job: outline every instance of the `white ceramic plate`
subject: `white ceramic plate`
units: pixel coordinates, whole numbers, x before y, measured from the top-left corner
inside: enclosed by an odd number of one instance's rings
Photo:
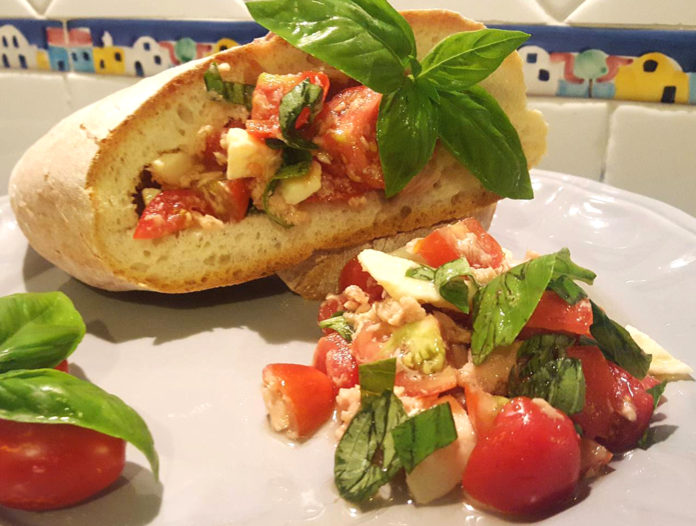
[[[0,523],[24,525],[171,525],[382,524],[496,524],[499,518],[472,510],[454,499],[425,508],[402,504],[360,511],[339,500],[332,483],[333,445],[329,425],[305,444],[293,445],[268,430],[260,389],[260,371],[267,362],[309,362],[319,333],[315,323],[318,302],[307,302],[285,291],[279,280],[271,279],[236,287],[180,296],[168,296],[144,293],[108,293],[89,288],[50,265],[30,250],[16,225],[5,196],[0,203],[0,293],[61,290],[71,297],[87,322],[88,334],[72,358],[71,372],[86,377],[133,405],[150,425],[162,460],[161,485],[154,481],[140,452],[129,446],[127,467],[117,486],[96,499],[68,510],[37,514],[0,509]],[[535,200],[526,202],[506,201],[500,205],[491,231],[503,244],[521,256],[528,247],[546,253],[568,245],[575,260],[599,273],[591,295],[619,321],[637,325],[682,359],[696,366],[696,219],[662,203],[583,179],[546,172],[535,172]],[[646,451],[636,450],[613,464],[615,471],[592,483],[587,497],[549,520],[557,524],[696,524],[696,382],[671,383],[654,422],[664,440]]]

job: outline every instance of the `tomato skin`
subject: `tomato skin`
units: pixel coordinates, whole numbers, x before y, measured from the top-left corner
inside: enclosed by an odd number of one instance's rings
[[[590,346],[578,346],[567,349],[567,356],[581,360],[586,383],[585,405],[582,411],[570,416],[583,430],[583,436],[593,439],[615,453],[634,447],[647,428],[653,412],[653,400],[640,381],[615,364],[606,360],[598,348]],[[631,420],[624,415],[629,407],[629,414],[635,412],[635,419]]]
[[[365,86],[356,86],[341,91],[326,103],[314,122],[317,132],[315,143],[332,159],[326,171],[337,174],[364,185],[369,189],[384,189],[384,180],[378,150],[376,134],[376,125],[382,96]]]
[[[334,402],[334,390],[332,382],[326,374],[311,366],[296,364],[276,363],[267,365],[262,372],[262,376],[264,387],[264,398],[270,413],[273,400],[281,403],[288,424],[286,430],[289,437],[294,439],[307,437],[314,433],[332,414]]]
[[[525,334],[540,332],[559,332],[577,335],[590,335],[590,327],[593,321],[591,302],[586,298],[581,300],[574,305],[569,304],[554,292],[550,290],[545,290],[535,310],[525,326]]]
[[[465,393],[466,409],[474,430],[479,437],[486,435],[490,432],[497,416],[504,406],[508,403],[509,399],[491,394],[477,387],[467,384],[465,387]]]
[[[339,277],[339,290],[344,291],[349,285],[356,285],[369,295],[370,303],[381,299],[384,290],[382,286],[378,284],[370,274],[364,271],[356,256],[348,261],[342,270]]]
[[[505,256],[501,246],[483,227],[477,219],[470,217],[453,224],[437,229],[417,243],[415,251],[423,257],[430,266],[438,267],[448,262],[464,256],[473,268],[498,268],[504,260]]]
[[[152,199],[143,212],[139,220],[133,235],[134,239],[155,239],[184,229],[190,226],[192,221],[190,212],[195,210],[204,214],[213,214],[206,200],[191,189],[181,189],[179,190],[164,190]]]
[[[448,365],[438,372],[429,374],[424,374],[418,371],[410,370],[406,370],[398,371],[395,378],[395,385],[400,386],[404,388],[404,393],[409,396],[426,397],[435,395],[452,389],[457,386],[457,376],[456,369]]]
[[[88,429],[66,424],[47,424],[25,423],[0,420],[0,490],[0,504],[8,507],[27,510],[46,510],[66,507],[79,503],[111,485],[121,475],[125,462],[125,441]]]
[[[526,397],[518,397],[511,400],[499,413],[490,432],[478,440],[473,450],[463,476],[462,483],[464,490],[478,502],[506,513],[522,515],[535,514],[549,510],[565,502],[572,496],[579,478],[581,462],[580,441],[572,422],[567,416],[549,406],[544,407]]]
[[[54,369],[67,373],[69,373],[69,365],[67,360],[64,360],[54,367]]]
[[[352,356],[350,344],[344,340],[337,332],[333,332],[319,339],[315,351],[312,364],[315,368],[328,375],[334,386],[335,391],[341,388],[349,388],[357,384],[359,380],[358,366],[354,357]]]
[[[306,71],[298,74],[277,75],[264,73],[259,76],[252,97],[251,119],[246,122],[246,130],[258,139],[275,138],[282,138],[279,120],[279,108],[282,98],[296,86],[307,78],[311,83],[322,87],[323,92],[322,97],[322,104],[329,90],[330,84],[328,76],[322,72]],[[296,121],[296,128],[300,128],[309,122],[309,111],[306,107]]]

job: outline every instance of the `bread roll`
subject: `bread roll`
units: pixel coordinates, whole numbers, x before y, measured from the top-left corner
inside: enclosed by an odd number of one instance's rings
[[[210,228],[194,227],[154,240],[133,239],[133,233],[139,218],[134,196],[142,183],[143,169],[166,152],[190,151],[199,139],[199,131],[206,125],[218,127],[238,115],[239,107],[209,96],[202,77],[213,61],[224,66],[226,80],[254,84],[260,72],[283,74],[322,69],[335,86],[348,85],[348,77],[274,36],[270,35],[251,43],[159,73],[81,110],[59,123],[24,154],[11,175],[9,194],[18,223],[36,252],[85,283],[108,290],[144,289],[168,293],[181,293],[244,282],[288,269],[310,258],[317,251],[337,250],[466,216],[495,203],[500,197],[488,191],[443,148],[438,146],[432,159],[403,192],[388,200],[378,191],[367,192],[362,204],[339,202],[300,203],[307,220],[289,229],[280,227],[263,214],[250,214],[241,221]],[[518,131],[530,167],[535,164],[545,150],[546,127],[539,113],[527,109],[520,57],[515,52],[482,84],[499,102]],[[419,57],[450,33],[484,27],[445,10],[405,12],[417,39]]]

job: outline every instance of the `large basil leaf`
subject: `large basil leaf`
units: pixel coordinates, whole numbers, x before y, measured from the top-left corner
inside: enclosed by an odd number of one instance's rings
[[[335,0],[254,0],[246,3],[253,18],[261,25],[280,36],[294,46],[324,61],[365,85],[380,93],[388,93],[397,90],[403,81],[405,68],[409,55],[415,54],[415,44],[412,33],[405,22],[397,22],[398,15],[385,0],[361,0],[357,1]]]
[[[506,57],[529,38],[528,34],[517,31],[509,31],[494,29],[484,29],[476,31],[467,31],[450,35],[433,48],[421,61],[421,77],[430,81],[439,89],[444,91],[457,92],[463,91],[473,86],[491,74],[502,62]]]
[[[398,91],[382,96],[377,124],[377,139],[385,186],[385,195],[390,198],[401,191],[406,185],[425,165],[432,156],[437,138],[437,124],[438,114],[432,101],[416,82],[407,81]]]
[[[16,294],[0,298],[0,372],[16,369],[32,369],[46,367],[54,367],[71,354],[85,334],[84,322],[68,297],[59,291],[46,293],[30,293]]]
[[[478,178],[485,188],[501,196],[519,199],[531,199],[533,195],[526,159],[517,132],[495,99],[482,88],[476,86],[463,93],[456,94],[441,92],[439,106],[439,137],[451,153]]]
[[[130,407],[117,397],[106,392],[95,385],[65,373],[51,369],[9,371],[0,375],[0,419],[29,423],[52,424],[70,424],[90,429],[128,441],[140,450],[147,458],[155,477],[158,477],[159,461],[149,429],[141,417]]]
[[[401,402],[389,389],[378,396],[363,398],[362,407],[354,417],[336,447],[334,467],[334,480],[340,495],[349,501],[360,502],[375,494],[379,488],[390,480],[402,467],[394,447],[394,440],[391,433],[392,429],[408,418]]]
[[[396,452],[404,468],[410,473],[418,464],[435,451],[448,445],[458,438],[449,403],[440,403],[429,409],[419,413],[398,425],[391,431]]]
[[[607,359],[615,363],[637,378],[641,379],[647,374],[652,359],[651,355],[644,352],[633,339],[625,328],[607,316],[603,310],[592,301],[593,322],[590,331],[598,346]]]
[[[557,254],[549,254],[523,263],[496,277],[478,292],[474,301],[474,313],[473,330],[471,346],[474,364],[481,364],[496,347],[511,344],[515,339],[534,311],[551,278]]]
[[[359,379],[361,394],[363,397],[381,395],[384,391],[393,389],[396,375],[396,358],[390,358],[359,365]]]
[[[318,147],[313,143],[305,139],[297,132],[296,123],[300,115],[305,108],[309,110],[312,117],[316,114],[320,102],[322,98],[323,89],[319,86],[310,82],[308,78],[304,80],[292,88],[288,93],[283,96],[279,105],[279,123],[283,138],[287,145],[295,149],[315,149]]]

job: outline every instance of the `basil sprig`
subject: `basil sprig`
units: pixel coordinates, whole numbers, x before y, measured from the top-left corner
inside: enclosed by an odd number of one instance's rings
[[[645,377],[649,369],[652,357],[641,349],[625,328],[607,316],[603,309],[591,301],[593,317],[593,322],[590,328],[590,332],[596,343],[606,358],[615,363],[634,376],[639,379]]]
[[[73,352],[85,333],[85,324],[68,297],[60,291],[46,293],[30,293],[16,294],[0,298],[0,373],[15,369],[32,369],[56,366]]]
[[[432,154],[436,139],[440,138],[450,152],[478,178],[484,187],[504,197],[528,199],[533,196],[526,160],[517,133],[495,99],[476,84],[490,75],[508,55],[530,37],[522,32],[485,29],[451,35],[436,46],[419,62],[413,32],[405,19],[384,0],[253,0],[246,3],[250,13],[257,22],[298,48],[341,70],[349,76],[383,95],[377,124],[377,138],[387,198],[397,194],[421,170]]]
[[[0,419],[29,423],[52,424],[70,424],[90,429],[128,441],[140,450],[148,460],[154,475],[158,477],[159,461],[149,429],[140,416],[119,398],[86,381],[53,369],[11,370],[0,375]]]
[[[320,103],[322,99],[323,89],[318,85],[311,83],[309,79],[305,79],[283,96],[279,105],[279,122],[284,141],[289,147],[297,149],[317,149],[316,145],[304,138],[298,133],[296,125],[297,120],[302,112],[307,108],[310,112],[310,119],[316,115]]]
[[[254,86],[240,83],[226,81],[222,79],[217,64],[213,61],[204,75],[204,81],[207,91],[216,93],[222,97],[225,101],[235,104],[243,105],[251,111]]]
[[[556,408],[570,415],[581,411],[584,406],[586,385],[581,360],[566,357],[566,349],[575,343],[575,338],[566,335],[556,334],[535,335],[522,343],[517,354],[518,364],[511,370],[508,383],[509,397],[522,396],[543,398]]]

